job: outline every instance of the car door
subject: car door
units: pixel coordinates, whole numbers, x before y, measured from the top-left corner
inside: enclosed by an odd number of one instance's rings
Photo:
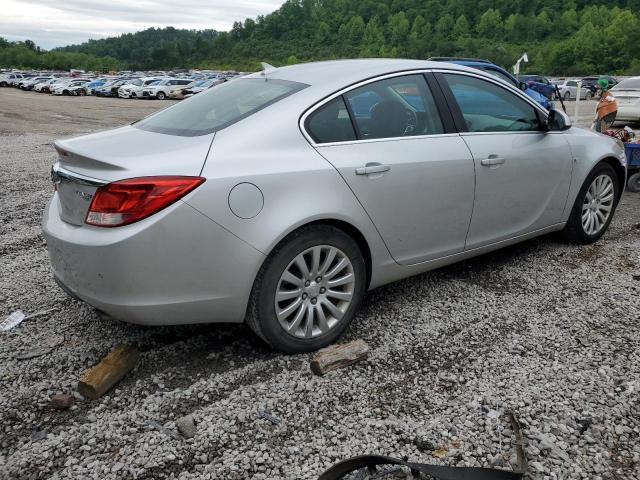
[[[454,130],[451,116],[442,99],[436,101],[423,74],[399,74],[368,82],[326,102],[306,118],[305,127],[319,153],[336,168],[350,187],[374,223],[394,259],[401,264],[413,264],[463,251],[473,205],[474,189],[474,166],[468,147]],[[433,79],[434,88],[439,88]]]
[[[495,81],[469,73],[440,73],[437,77],[449,100],[459,129],[474,158],[476,179],[474,208],[466,244],[466,249],[472,249],[539,230],[561,222],[567,199],[571,178],[573,161],[569,145],[562,132],[547,132],[543,126],[544,114],[523,95]]]

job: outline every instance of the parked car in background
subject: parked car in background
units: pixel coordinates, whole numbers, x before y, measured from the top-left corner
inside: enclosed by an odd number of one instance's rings
[[[41,82],[45,82],[50,80],[53,78],[51,77],[44,76],[40,76],[38,77],[33,77],[23,81],[19,83],[19,88],[26,91],[29,91],[33,89],[35,85]]]
[[[84,86],[87,95],[93,95],[96,89],[101,87],[106,84],[108,80],[103,78],[101,79],[96,79],[89,82]]]
[[[432,61],[441,61],[466,66],[484,71],[498,78],[523,91],[547,110],[551,109],[553,106],[547,97],[532,89],[518,79],[500,66],[494,64],[487,60],[451,57],[435,57],[428,59]]]
[[[163,100],[167,98],[170,90],[175,87],[181,86],[184,87],[193,81],[189,79],[166,79],[154,82],[142,89],[142,98]]]
[[[226,78],[211,78],[213,79],[204,80],[193,86],[185,89],[183,94],[185,99],[187,98],[208,89],[226,82]]]
[[[145,77],[137,79],[136,83],[132,82],[128,85],[124,85],[120,88],[122,91],[123,95],[120,95],[120,89],[119,92],[119,96],[122,96],[122,98],[136,98],[138,99],[142,97],[142,92],[144,88],[158,81],[164,79],[161,77]]]
[[[555,94],[555,85],[552,84],[548,78],[538,75],[522,75],[518,79],[526,83],[528,87],[538,92],[546,97],[547,99],[552,100]]]
[[[0,87],[6,87],[11,86],[14,81],[18,80],[18,81],[22,79],[24,75],[17,73],[8,73],[6,74],[0,75]]]
[[[602,78],[606,79],[609,83],[609,88],[612,88],[619,83],[616,78],[604,75],[605,76],[590,76],[582,78],[583,87],[591,90],[592,94],[595,95],[598,88],[597,81]]]
[[[42,93],[49,93],[50,91],[50,86],[55,83],[59,81],[59,78],[50,78],[49,80],[41,82],[35,85],[34,84],[33,90]]]
[[[275,348],[290,353],[310,352],[335,342],[353,319],[367,290],[553,231],[562,231],[568,240],[582,245],[598,241],[608,228],[625,185],[625,151],[616,139],[571,126],[570,118],[558,110],[547,111],[516,86],[483,71],[428,61],[371,59],[300,64],[255,74],[225,83],[125,127],[54,142],[59,157],[51,173],[56,187],[43,217],[43,230],[55,278],[66,292],[120,320],[150,325],[245,321],[256,334]]]
[[[86,91],[84,89],[84,85],[90,81],[86,79],[71,79],[70,81],[64,82],[57,84],[51,89],[51,93],[55,95],[65,95],[82,96],[86,95]]]
[[[559,82],[555,84],[558,88],[559,94],[561,98],[565,101],[574,100],[577,98],[578,86],[578,81],[576,80],[566,79],[568,80],[557,81]],[[588,88],[581,87],[580,92],[580,99],[591,100],[593,96],[593,92]]]
[[[612,88],[612,91],[617,101],[618,109],[616,117],[616,120],[628,121],[631,122],[640,122],[640,77],[632,77],[621,81]]]
[[[185,94],[191,89],[206,81],[207,80],[195,80],[185,86],[175,86],[170,89],[168,93],[168,98],[180,100],[185,98]]]
[[[123,85],[129,81],[128,79],[120,79],[118,80],[114,80],[106,83],[102,86],[95,89],[94,94],[99,97],[118,97],[118,89]]]

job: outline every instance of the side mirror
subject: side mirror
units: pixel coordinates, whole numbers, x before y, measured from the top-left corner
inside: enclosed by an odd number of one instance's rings
[[[520,83],[519,81],[519,86],[520,90],[525,91],[529,88],[528,87],[526,83],[521,81]]]
[[[567,130],[572,127],[572,123],[570,117],[563,112],[562,112],[553,108],[549,112],[549,114],[547,118],[546,125],[548,131],[563,131]]]

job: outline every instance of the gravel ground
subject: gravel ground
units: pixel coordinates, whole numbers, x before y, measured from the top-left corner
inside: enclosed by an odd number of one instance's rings
[[[27,314],[50,309],[56,310],[28,320],[0,336],[0,478],[191,479],[312,479],[332,464],[355,454],[376,453],[444,464],[509,467],[515,461],[513,435],[505,413],[512,410],[521,421],[527,444],[530,479],[640,479],[640,195],[627,193],[605,238],[593,246],[568,246],[555,237],[544,237],[370,292],[344,340],[362,338],[372,347],[369,360],[318,378],[309,371],[309,355],[284,356],[270,351],[243,326],[226,325],[149,328],[129,325],[98,315],[92,308],[68,298],[53,282],[39,225],[43,208],[52,191],[48,173],[55,156],[50,142],[60,136],[113,126],[145,115],[168,103],[87,98],[64,98],[0,89],[0,168],[3,173],[0,201],[0,319],[20,308]],[[79,399],[70,410],[51,410],[47,404],[54,393],[74,393],[79,377],[119,343],[136,343],[142,353],[137,367],[113,390],[96,402]],[[280,421],[276,425],[259,414],[265,410]]]

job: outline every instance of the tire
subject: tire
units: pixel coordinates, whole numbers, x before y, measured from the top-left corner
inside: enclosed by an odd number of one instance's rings
[[[77,96],[86,96],[86,91],[83,89],[79,89],[81,90],[78,90],[77,94],[79,95]]]
[[[585,97],[586,101],[590,101],[593,97],[593,95],[591,91],[589,91],[587,92]]]
[[[290,354],[315,351],[332,343],[342,334],[352,320],[359,307],[366,290],[366,266],[362,253],[354,240],[340,229],[327,225],[311,225],[300,229],[286,237],[266,259],[254,283],[247,313],[247,324],[257,335],[277,350]],[[313,252],[320,252],[318,273],[304,274],[296,261],[302,259],[308,267],[313,265]],[[326,283],[340,278],[345,283],[331,287]],[[332,292],[350,298],[344,301],[335,298],[327,292]],[[284,277],[287,272],[291,274],[298,285],[288,282]],[[276,301],[276,292],[289,293],[287,297]],[[345,260],[349,262],[341,268],[337,265]],[[312,322],[309,322],[309,312],[313,312]],[[327,306],[329,301],[334,307],[330,310]],[[280,320],[275,309],[280,309]],[[323,323],[320,318],[321,314],[325,318]],[[343,313],[334,316],[332,312]],[[321,278],[325,272],[327,278]],[[331,256],[332,250],[336,256]]]
[[[564,100],[565,101],[569,101],[571,98],[570,92],[565,92],[564,97],[563,96]]]
[[[609,227],[615,212],[620,195],[618,179],[616,172],[611,166],[605,163],[599,163],[591,172],[587,177],[580,191],[577,196],[568,221],[563,232],[566,239],[572,243],[581,244],[588,244],[593,243],[600,239]],[[585,210],[585,206],[588,202],[588,192],[591,196],[592,188],[596,186],[595,181],[602,178],[607,178],[611,184],[612,196],[610,200],[599,202],[594,208],[598,209],[607,207],[610,208],[608,215],[602,223],[602,217],[595,212],[589,213],[590,207]],[[583,222],[583,215],[597,217],[600,227],[595,231],[588,231]],[[605,191],[600,198],[604,199],[608,199],[610,193]]]
[[[159,91],[156,96],[157,99],[160,100],[164,100],[166,98],[166,94],[164,93],[165,92]]]
[[[635,193],[639,193],[640,191],[640,172],[636,172],[630,176],[628,180],[627,185],[628,190]]]

